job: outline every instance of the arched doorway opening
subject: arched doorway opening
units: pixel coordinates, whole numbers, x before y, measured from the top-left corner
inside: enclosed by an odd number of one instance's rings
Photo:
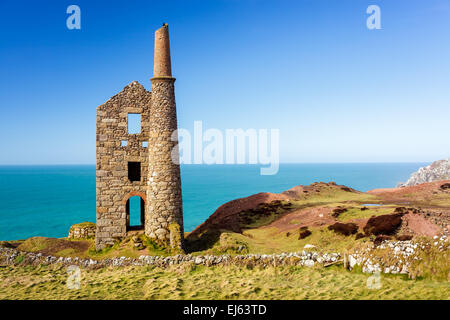
[[[145,221],[145,200],[141,197],[136,195],[129,198],[126,202],[127,229],[127,231],[134,230],[140,230],[144,229]]]

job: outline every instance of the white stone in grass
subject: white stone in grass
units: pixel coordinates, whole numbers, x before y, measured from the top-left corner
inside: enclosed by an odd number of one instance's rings
[[[310,259],[309,259],[304,262],[304,266],[311,267],[315,266],[314,265],[314,261]]]
[[[357,260],[352,256],[354,255],[349,255],[348,259],[350,268],[352,268],[357,264]]]
[[[199,257],[197,257],[194,262],[196,263],[194,264],[202,264],[203,262],[203,258]]]

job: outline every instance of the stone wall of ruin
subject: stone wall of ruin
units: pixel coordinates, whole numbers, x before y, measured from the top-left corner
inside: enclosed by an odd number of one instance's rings
[[[97,109],[96,150],[96,191],[97,223],[96,242],[97,250],[112,244],[118,239],[126,236],[127,228],[126,202],[131,196],[138,195],[146,201],[146,196],[148,181],[148,147],[144,147],[142,142],[148,142],[149,134],[150,111],[152,94],[137,82],[133,82]],[[141,113],[141,134],[128,134],[128,113]],[[128,178],[128,163],[130,162],[141,162],[141,180],[131,182]],[[121,146],[122,139],[127,141],[127,146]]]

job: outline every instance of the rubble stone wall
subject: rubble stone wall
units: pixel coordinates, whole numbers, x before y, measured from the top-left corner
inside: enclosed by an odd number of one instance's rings
[[[131,266],[141,266],[150,265],[162,267],[166,267],[176,264],[189,263],[197,265],[213,266],[216,265],[234,265],[243,266],[247,265],[272,266],[292,265],[310,267],[317,265],[325,265],[338,262],[341,258],[339,253],[314,253],[305,251],[299,252],[275,254],[253,254],[230,256],[232,255],[207,255],[197,256],[180,254],[172,256],[145,256],[143,255],[138,258],[128,258],[124,257],[103,259],[104,260],[85,259],[74,257],[59,257],[30,252],[22,252],[12,248],[5,248],[0,246],[0,264],[7,265],[32,265],[36,266],[41,265],[58,264],[67,265],[77,265],[81,267],[105,267],[112,266],[116,267]]]
[[[126,202],[132,196],[138,195],[145,200],[148,182],[148,147],[143,146],[143,141],[148,143],[152,94],[136,81],[126,86],[121,92],[110,99],[104,104],[98,107],[97,112],[96,147],[96,197],[97,217],[96,248],[100,249],[108,245],[112,245],[116,239],[126,236],[127,228]],[[141,114],[141,132],[137,134],[128,134],[128,113],[136,113]],[[129,181],[128,176],[128,162],[140,162],[141,172],[139,181]],[[121,141],[126,141],[127,146],[122,146]]]
[[[96,230],[96,224],[88,222],[72,225],[70,229],[69,230],[68,238],[71,239],[88,239],[95,238]]]
[[[152,78],[152,92],[153,98],[151,110],[152,115],[149,138],[149,187],[147,193],[146,219],[148,222],[146,225],[145,232],[148,237],[157,239],[164,242],[169,243],[171,238],[169,226],[174,223],[178,224],[179,228],[171,229],[181,233],[177,237],[184,241],[183,229],[181,183],[178,150],[178,141],[176,135],[172,140],[172,136],[177,127],[177,120],[174,87],[174,78],[167,77],[165,78]]]

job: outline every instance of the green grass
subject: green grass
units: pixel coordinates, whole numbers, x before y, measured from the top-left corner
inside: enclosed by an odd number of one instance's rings
[[[425,205],[430,205],[448,208],[450,208],[450,194],[440,194],[442,195],[437,195],[435,196],[431,199],[427,201],[424,201],[420,202],[420,204]]]
[[[370,218],[371,216],[375,216],[387,214],[391,214],[395,211],[393,207],[366,207],[369,209],[365,210],[361,210],[361,207],[351,207],[353,208],[348,208],[347,211],[339,215],[338,220],[344,222],[346,222],[353,219],[361,219]]]
[[[226,254],[253,253],[266,254],[302,251],[307,243],[316,246],[318,251],[329,252],[343,252],[348,250],[355,246],[370,241],[366,238],[356,240],[354,235],[348,237],[343,235],[337,234],[326,227],[310,227],[311,235],[303,239],[299,240],[299,230],[290,231],[288,236],[286,232],[281,232],[275,228],[267,228],[250,229],[245,231],[241,234],[225,231],[221,234],[219,240],[209,249],[195,252],[194,254]],[[241,251],[237,249],[244,247]]]
[[[400,202],[404,202],[402,203],[408,202],[408,205],[421,206],[425,207],[430,206],[435,206],[445,208],[450,208],[450,192],[436,191],[432,193],[421,193],[417,192],[404,194],[399,196],[395,201],[391,201],[391,203]]]
[[[39,237],[33,237],[26,240],[19,246],[20,250],[31,252],[37,252],[45,249],[54,244],[54,241],[48,239],[50,239],[51,238]]]
[[[72,248],[68,248],[59,251],[54,255],[62,257],[67,257],[76,256],[77,254],[76,250]]]
[[[25,257],[24,255],[20,255],[18,256],[14,259],[14,261],[17,265],[18,264],[22,263],[24,261]]]
[[[133,258],[137,258],[142,255],[154,255],[165,256],[173,254],[171,251],[165,249],[144,235],[139,235],[139,237],[142,241],[146,248],[142,250],[138,250],[138,249],[134,247],[134,243],[130,237],[125,238],[123,241],[115,243],[113,246],[107,247],[101,250],[96,250],[94,242],[93,242],[87,253],[87,257],[95,259],[104,259],[108,258],[121,257],[123,256]]]
[[[329,186],[322,186],[319,193],[311,193],[299,196],[301,198],[291,201],[300,205],[305,205],[321,203],[342,203],[353,202],[368,203],[375,202],[379,200],[376,196],[364,193],[359,193],[349,192]]]
[[[165,249],[152,241],[143,235],[140,235],[142,242],[147,248],[138,251],[130,237],[126,238],[122,241],[117,243],[112,246],[97,251],[95,248],[95,240],[93,239],[82,240],[35,237],[30,238],[21,242],[17,249],[22,251],[33,252],[41,252],[45,254],[63,257],[73,257],[97,259],[97,260],[109,258],[125,256],[126,257],[137,258],[142,255],[157,255],[164,256],[171,255],[174,253]]]
[[[72,227],[81,227],[79,228],[88,227],[95,227],[96,225],[95,223],[91,222],[83,222],[81,223],[80,223],[72,225]]]
[[[0,269],[0,299],[205,299],[378,299],[449,299],[449,283],[430,280],[409,280],[404,276],[381,276],[381,288],[377,290],[369,289],[366,284],[370,275],[347,271],[340,267],[320,268],[312,268],[287,266],[283,267],[250,268],[231,266],[204,267],[185,264],[162,269],[155,267],[105,268],[97,270],[81,269],[81,289],[67,289],[66,284],[68,274],[65,268],[53,266],[47,267],[8,267]]]
[[[346,236],[337,234],[326,227],[316,228],[310,227],[311,235],[301,240],[298,239],[299,231],[291,231],[288,237],[286,232],[280,233],[276,228],[264,228],[245,231],[242,235],[233,234],[239,241],[247,243],[250,253],[270,253],[293,252],[303,250],[306,244],[310,244],[316,246],[318,251],[331,252],[342,252],[354,246],[355,244],[367,241],[367,239],[363,239],[355,240],[355,236]]]
[[[450,282],[450,251],[448,245],[444,250],[440,250],[435,246],[431,244],[435,241],[432,239],[422,237],[421,240],[424,245],[426,249],[420,252],[419,257],[420,259],[413,261],[409,272],[413,278],[426,278],[436,280],[442,280]]]

